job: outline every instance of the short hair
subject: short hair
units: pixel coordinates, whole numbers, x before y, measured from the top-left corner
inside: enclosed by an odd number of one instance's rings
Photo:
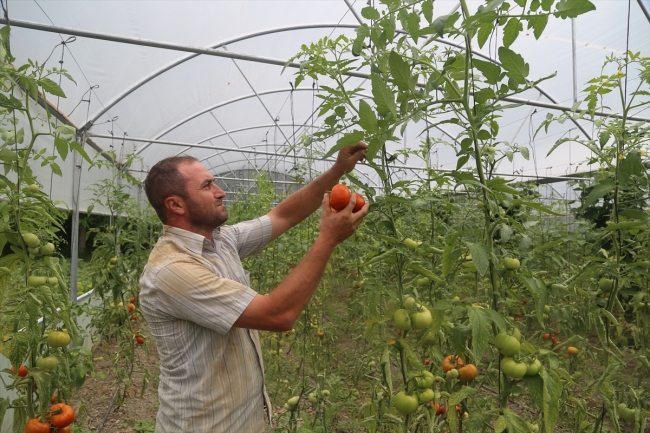
[[[185,155],[183,156],[175,156],[166,158],[156,163],[150,170],[144,182],[146,196],[163,224],[167,222],[167,213],[165,204],[165,200],[169,197],[175,195],[185,199],[189,197],[186,187],[186,181],[177,168],[183,164],[190,164],[194,162],[198,162],[198,159],[192,156]]]

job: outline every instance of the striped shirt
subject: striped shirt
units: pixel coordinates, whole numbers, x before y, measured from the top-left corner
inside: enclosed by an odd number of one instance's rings
[[[264,385],[263,362],[257,330],[231,327],[258,293],[251,289],[248,273],[242,267],[241,258],[260,253],[271,237],[271,222],[267,215],[258,219],[216,229],[213,233],[214,245],[201,235],[166,225],[163,234],[152,251],[140,279],[140,304],[156,343],[160,359],[159,408],[156,421],[156,433],[171,432],[178,433],[261,432],[265,429],[264,404],[270,412],[271,407]]]

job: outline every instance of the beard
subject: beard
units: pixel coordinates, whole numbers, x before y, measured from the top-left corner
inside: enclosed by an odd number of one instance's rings
[[[225,204],[223,204],[223,208],[220,209],[216,202],[208,207],[203,207],[191,199],[187,198],[186,202],[188,206],[189,214],[189,220],[192,225],[197,228],[205,229],[212,231],[226,222],[228,218],[228,214],[225,208]]]

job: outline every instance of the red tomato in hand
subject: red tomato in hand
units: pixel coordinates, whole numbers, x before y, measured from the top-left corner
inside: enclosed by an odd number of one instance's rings
[[[362,208],[365,204],[365,199],[359,193],[355,193],[356,195],[356,201],[355,205],[353,209],[353,213],[355,213],[362,209]]]
[[[342,184],[337,184],[332,188],[330,196],[330,205],[334,210],[340,211],[345,208],[348,204],[351,197],[351,193],[348,187]]]

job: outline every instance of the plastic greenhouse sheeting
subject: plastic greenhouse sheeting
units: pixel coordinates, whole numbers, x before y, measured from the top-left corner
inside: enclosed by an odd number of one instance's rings
[[[28,1],[8,2],[8,19],[15,24],[11,31],[11,50],[20,65],[29,58],[58,68],[59,60],[76,81],[61,83],[68,98],[50,101],[78,128],[85,128],[102,149],[114,149],[119,155],[136,152],[143,160],[134,167],[136,177],[143,179],[149,167],[162,158],[183,152],[201,158],[216,176],[234,177],[239,170],[291,172],[300,157],[306,155],[299,138],[321,127],[324,121],[313,114],[321,101],[316,96],[324,82],[303,81],[297,89],[292,88],[295,69],[265,63],[184,52],[183,47],[215,48],[219,51],[286,61],[298,52],[302,44],[312,43],[323,37],[344,34],[354,38],[360,10],[367,5],[365,1],[92,1]],[[650,57],[650,23],[640,4],[650,10],[649,0],[592,0],[597,9],[575,19],[577,100],[582,100],[586,81],[600,74],[607,55],[623,55],[627,49]],[[589,153],[579,145],[567,143],[549,157],[545,156],[559,137],[583,134],[573,122],[557,123],[533,140],[531,135],[550,109],[525,105],[505,112],[498,139],[530,147],[532,156],[528,161],[520,157],[499,166],[497,172],[533,176],[562,176],[590,168],[577,166]],[[572,20],[551,19],[542,37],[536,41],[531,31],[524,31],[512,46],[530,65],[532,80],[557,72],[556,77],[540,85],[559,105],[572,106],[574,101],[572,42]],[[177,49],[166,49],[80,36],[73,41],[68,34],[19,27],[23,21],[127,38],[177,45]],[[64,177],[54,177],[53,198],[71,204],[73,162],[69,159],[63,164]],[[401,141],[388,143],[388,152],[420,145],[423,123],[409,125]],[[90,193],[84,187],[113,173],[108,171],[82,169],[81,210],[86,209]],[[437,146],[432,161],[440,169],[455,169],[457,156],[450,146]],[[459,6],[457,1],[436,0],[433,15],[445,15]],[[375,187],[380,183],[371,168],[360,166],[361,180]],[[547,103],[552,102],[537,90],[530,90],[519,97]],[[495,59],[496,45],[488,43],[476,52]],[[420,166],[422,161],[400,157],[395,165]],[[371,90],[368,82],[361,78],[350,78],[350,84]],[[650,119],[650,109],[631,114],[641,119]],[[336,138],[316,145],[325,151],[334,145]],[[315,161],[316,170],[326,168],[330,162]],[[38,176],[48,189],[49,172]],[[432,135],[453,141],[442,132],[434,129]],[[447,40],[435,42],[442,49],[450,47]],[[469,1],[471,11],[484,2]],[[621,110],[612,99],[611,111]],[[630,74],[630,85],[639,78]],[[449,135],[459,134],[450,127]],[[155,139],[166,143],[149,143]]]

